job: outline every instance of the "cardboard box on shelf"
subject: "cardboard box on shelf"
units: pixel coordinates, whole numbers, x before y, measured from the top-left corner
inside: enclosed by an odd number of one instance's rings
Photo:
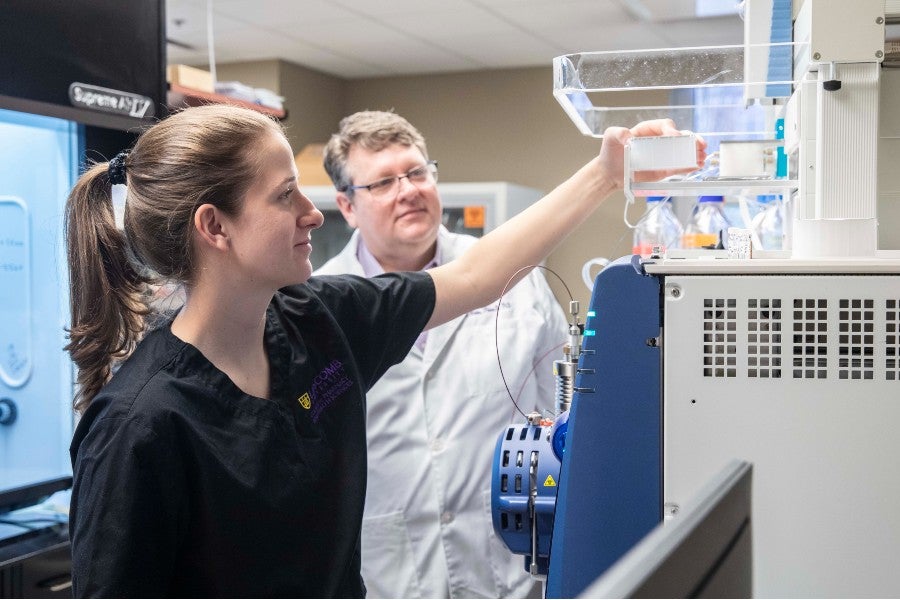
[[[167,82],[207,93],[214,93],[214,83],[212,78],[212,74],[208,71],[185,65],[176,64],[167,66]]]
[[[325,170],[323,164],[324,148],[326,144],[307,144],[295,157],[295,162],[298,169],[301,188],[304,186],[317,185],[333,185]]]

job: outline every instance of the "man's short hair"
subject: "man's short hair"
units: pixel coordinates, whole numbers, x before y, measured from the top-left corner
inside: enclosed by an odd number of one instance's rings
[[[427,161],[428,156],[425,140],[421,133],[404,118],[392,112],[382,111],[359,111],[340,120],[338,132],[332,135],[324,150],[324,166],[336,189],[345,191],[348,196],[352,197],[352,190],[347,187],[353,184],[347,169],[348,153],[355,144],[375,153],[395,143],[405,146],[414,146],[421,151]]]

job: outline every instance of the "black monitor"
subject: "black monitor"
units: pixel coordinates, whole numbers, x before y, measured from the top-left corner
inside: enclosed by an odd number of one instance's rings
[[[0,20],[3,48],[0,58],[0,94],[8,96],[70,107],[69,85],[74,81],[146,96],[159,105],[164,104],[166,91],[165,68],[165,0],[91,0],[87,2],[64,0],[4,0]]]
[[[0,12],[0,107],[71,120],[87,125],[122,130],[145,127],[166,115],[165,0],[4,0]],[[139,115],[120,110],[127,102],[122,95],[150,100],[149,106]],[[101,89],[105,102],[78,102],[73,96],[96,95]],[[112,109],[108,102],[114,97],[123,104]]]
[[[706,485],[691,502],[682,507],[675,515],[655,528],[587,588],[579,597],[590,598],[752,598],[752,542],[751,517],[752,465],[746,462],[733,461]]]

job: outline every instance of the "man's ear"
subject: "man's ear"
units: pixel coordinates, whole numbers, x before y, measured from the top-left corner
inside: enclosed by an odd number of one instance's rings
[[[358,226],[355,211],[355,206],[346,194],[342,192],[338,192],[336,198],[337,205],[346,221],[351,228],[355,228]]]
[[[230,238],[224,226],[221,211],[211,204],[206,203],[200,206],[196,211],[194,217],[194,226],[199,243],[204,246],[208,246],[220,250],[226,250],[230,244]]]

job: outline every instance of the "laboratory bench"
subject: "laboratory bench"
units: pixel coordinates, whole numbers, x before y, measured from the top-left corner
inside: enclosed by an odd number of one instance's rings
[[[67,523],[64,517],[60,519],[31,516],[22,517],[12,513],[0,514],[0,598],[72,598],[71,575],[71,559]]]

